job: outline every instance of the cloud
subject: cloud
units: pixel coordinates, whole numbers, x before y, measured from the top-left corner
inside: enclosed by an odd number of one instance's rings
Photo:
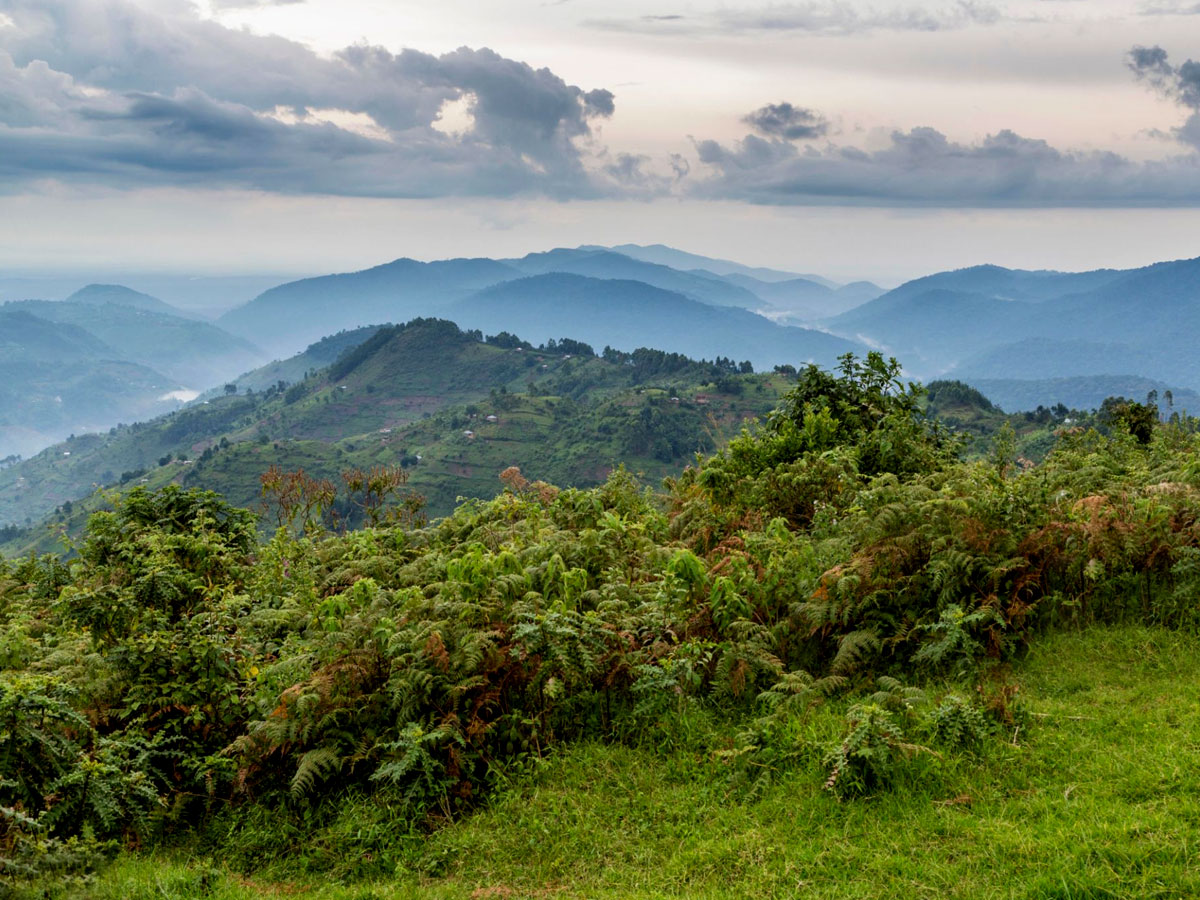
[[[916,6],[884,10],[872,9],[861,11],[845,2],[815,2],[775,5],[756,10],[725,10],[717,15],[723,27],[739,30],[770,30],[851,33],[874,30],[935,31],[960,28],[975,24],[993,25],[1001,19],[1001,12],[991,4],[969,0],[959,0],[948,7],[933,9]]]
[[[1002,130],[974,144],[956,143],[934,128],[922,127],[892,132],[883,148],[872,151],[836,144],[798,146],[785,138],[750,135],[729,145],[711,140],[695,141],[696,154],[708,173],[693,180],[690,190],[700,197],[774,205],[918,206],[952,208],[1019,208],[1161,206],[1192,206],[1200,202],[1200,154],[1188,154],[1153,163],[1138,163],[1108,152],[1077,153],[1056,149],[1046,142]]]
[[[287,5],[297,5],[305,2],[305,0],[210,0],[211,6],[216,10],[245,9]]]
[[[1183,16],[1200,15],[1200,3],[1190,2],[1154,2],[1152,3],[1143,3],[1139,10],[1139,14],[1143,16]]]
[[[809,0],[811,2],[772,4],[749,9],[722,8],[706,16],[642,16],[636,19],[614,19],[594,20],[588,23],[594,27],[612,30],[683,34],[701,32],[719,33],[796,32],[819,34],[853,34],[874,31],[938,31],[959,29],[974,25],[993,25],[1007,18],[1001,9],[983,0],[958,0],[936,9],[917,5],[887,9],[873,7],[861,9],[844,0]]]
[[[1178,140],[1200,149],[1200,63],[1189,59],[1177,67],[1170,63],[1167,51],[1158,46],[1149,47],[1137,46],[1129,52],[1126,64],[1139,80],[1144,82],[1161,94],[1193,112],[1185,124],[1172,132]]]
[[[0,9],[13,23],[0,32],[0,185],[18,186],[32,179],[95,180],[122,185],[200,183],[296,193],[402,196],[541,194],[556,197],[590,197],[614,189],[615,181],[604,173],[605,153],[594,145],[593,123],[614,114],[613,93],[570,85],[548,69],[537,69],[487,49],[462,48],[442,55],[356,44],[328,58],[283,38],[250,34],[201,19],[185,0],[163,0],[153,12],[123,0],[0,0]],[[466,102],[471,122],[466,132],[449,134],[434,127],[445,105]]]
[[[829,124],[823,117],[811,110],[794,106],[786,102],[775,104],[769,104],[758,109],[743,118],[743,122],[753,127],[756,131],[769,137],[779,137],[788,140],[808,140],[824,136],[828,130]]]
[[[1110,152],[1073,152],[1004,128],[974,143],[958,143],[929,126],[891,132],[882,147],[868,151],[855,146],[812,142],[826,133],[825,118],[818,112],[784,103],[763,106],[743,119],[757,132],[736,141],[693,140],[694,150],[705,171],[690,179],[689,190],[700,197],[776,205],[916,206],[954,208],[1184,207],[1200,205],[1200,142],[1200,63],[1190,60],[1176,67],[1163,48],[1136,46],[1127,54],[1126,63],[1136,77],[1192,113],[1184,125],[1170,134],[1191,151],[1161,160],[1140,163]]]
[[[294,41],[232,29],[200,18],[188,0],[158,0],[153,11],[124,0],[0,0],[0,12],[10,24],[0,29],[0,190],[19,191],[42,179],[123,187],[168,186],[253,189],[279,193],[387,197],[448,197],[648,198],[668,194],[739,200],[756,204],[967,207],[1190,206],[1200,204],[1200,152],[1142,164],[1111,153],[1073,152],[1004,129],[976,142],[957,142],[930,127],[897,130],[871,151],[835,141],[822,112],[783,101],[762,106],[743,117],[749,132],[739,140],[694,139],[692,161],[677,153],[658,164],[635,149],[610,155],[600,144],[596,126],[616,111],[611,91],[570,85],[555,73],[484,49],[463,48],[439,55],[359,44],[325,57]],[[1188,121],[1170,133],[1189,150],[1200,149],[1200,64],[1189,60],[1177,66],[1160,47],[1136,47],[1126,61],[1138,79],[1190,112]],[[983,15],[979,6],[959,4],[955,16]],[[793,16],[801,6],[771,6],[775,16]]]

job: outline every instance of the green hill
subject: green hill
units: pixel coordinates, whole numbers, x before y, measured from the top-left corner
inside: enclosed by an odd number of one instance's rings
[[[73,362],[85,359],[110,358],[120,356],[118,352],[89,332],[75,324],[55,322],[21,308],[14,308],[0,305],[0,359],[9,362]]]
[[[328,513],[366,504],[362,484],[337,497],[318,483],[280,478],[273,487],[288,527],[257,534],[255,516],[210,492],[169,484],[110,495],[71,555],[0,560],[0,824],[0,891],[16,900],[315,897],[321,900],[550,897],[645,898],[1182,898],[1200,895],[1194,851],[1200,778],[1200,637],[1199,421],[1147,422],[1141,408],[1111,406],[1108,433],[1069,428],[1041,464],[1014,458],[1007,437],[987,459],[962,460],[922,405],[984,416],[998,413],[976,390],[948,381],[924,394],[900,379],[900,365],[874,354],[831,371],[801,370],[763,423],[654,490],[620,470],[592,489],[560,487],[506,471],[502,490],[425,524],[406,505],[345,530]],[[422,336],[449,357],[484,350],[543,361],[549,373],[520,396],[496,388],[478,428],[450,421],[484,413],[454,406],[413,424],[435,440],[498,445],[549,425],[539,459],[548,466],[587,439],[657,456],[698,411],[655,390],[714,368],[720,401],[705,395],[714,422],[775,382],[653,352],[596,360],[577,344],[518,349],[511,334],[482,345],[436,321],[382,331],[291,398],[293,407],[391,360],[386,348]],[[219,446],[207,461],[322,462],[322,441],[276,448],[269,438]],[[583,373],[583,387],[629,381],[585,408],[541,389]],[[226,417],[249,405],[287,403],[285,388],[268,397],[223,397]],[[147,482],[203,469],[168,461]]]
[[[184,385],[147,366],[126,360],[119,351],[76,324],[50,321],[24,309],[4,306],[0,308],[0,457],[32,454],[70,435],[109,427],[112,423],[151,417],[179,406],[169,395]]]
[[[302,380],[315,371],[331,364],[343,353],[367,340],[383,326],[371,325],[359,328],[341,331],[323,338],[307,347],[304,351],[285,359],[276,360],[230,380],[241,390],[261,391],[267,389],[281,381],[291,384]],[[220,393],[221,389],[217,388],[212,391],[213,395]]]
[[[252,394],[218,395],[156,420],[117,427],[104,434],[80,435],[0,473],[0,524],[37,521],[65,503],[87,498],[97,485],[178,483],[216,490],[245,506],[258,504],[261,474],[273,464],[335,480],[347,467],[404,463],[412,468],[412,485],[427,495],[432,514],[448,513],[459,496],[490,496],[500,471],[515,464],[534,478],[575,485],[597,484],[622,463],[654,480],[679,471],[699,451],[709,452],[737,431],[743,420],[769,411],[787,379],[782,376],[734,375],[727,364],[698,363],[676,354],[647,350],[596,358],[585,345],[564,341],[541,351],[508,335],[489,344],[445,321],[419,320],[407,325],[385,327],[306,379],[290,386],[277,383]]]

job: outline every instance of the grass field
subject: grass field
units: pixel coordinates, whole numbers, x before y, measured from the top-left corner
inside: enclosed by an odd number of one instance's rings
[[[87,884],[53,889],[48,896],[136,899],[208,897],[224,900],[293,896],[335,900],[402,898],[977,898],[1169,898],[1200,897],[1200,637],[1125,626],[1041,637],[1009,675],[1019,686],[1017,723],[975,755],[922,756],[898,787],[863,799],[841,800],[823,790],[819,757],[753,786],[734,777],[717,751],[736,727],[694,713],[662,729],[657,746],[580,745],[511,775],[482,811],[425,835],[409,834],[380,803],[348,805],[337,819],[288,845],[262,846],[249,822],[205,850],[126,853]],[[838,738],[844,710],[834,704],[820,708],[801,726],[803,739],[818,747]],[[348,875],[362,863],[374,874],[366,879]],[[272,841],[288,833],[272,820]],[[951,686],[930,685],[934,698]]]

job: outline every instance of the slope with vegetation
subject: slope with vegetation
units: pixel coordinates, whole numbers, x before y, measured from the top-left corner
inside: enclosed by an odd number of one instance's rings
[[[155,313],[179,317],[190,318],[190,314],[151,295],[117,284],[103,284],[93,283],[85,286],[66,298],[66,302],[99,305],[113,304],[141,309]]]
[[[153,416],[178,406],[166,395],[183,387],[181,383],[149,367],[124,359],[124,355],[78,325],[51,321],[21,308],[0,306],[0,456],[32,454],[72,433],[107,427],[111,422]]]
[[[781,325],[743,309],[708,305],[676,292],[668,291],[636,281],[591,278],[578,275],[553,273],[502,283],[454,304],[447,314],[464,326],[491,331],[506,329],[540,340],[567,332],[599,346],[606,344],[627,350],[644,345],[651,334],[658,348],[695,357],[711,358],[726,354],[749,360],[758,368],[812,361],[832,366],[840,355],[862,349],[856,342],[811,329]]]
[[[552,340],[539,349],[505,332],[487,339],[436,319],[401,325],[338,336],[314,346],[289,364],[273,364],[237,383],[262,385],[265,375],[295,370],[308,375],[292,385],[277,381],[251,394],[223,392],[159,420],[117,427],[107,434],[80,436],[0,472],[0,522],[29,525],[70,501],[76,508],[69,524],[76,530],[99,500],[79,503],[99,486],[178,483],[218,490],[241,505],[257,504],[260,474],[273,462],[334,480],[345,467],[406,464],[437,515],[451,511],[458,496],[491,496],[498,473],[512,464],[565,484],[588,486],[601,482],[612,467],[623,461],[652,478],[677,473],[699,451],[711,451],[739,428],[743,419],[762,415],[772,407],[786,380],[781,375],[748,375],[749,366],[725,361],[702,363],[658,350],[594,353],[590,346],[571,340]],[[313,371],[308,368],[342,342],[349,345],[331,366]],[[44,548],[55,539],[43,527],[20,539]]]
[[[1042,465],[1019,465],[1003,441],[986,461],[959,462],[957,439],[923,415],[921,390],[900,380],[898,366],[874,354],[831,373],[810,366],[762,424],[653,494],[621,470],[596,489],[561,489],[507,471],[504,492],[425,526],[401,476],[381,469],[345,480],[348,501],[368,511],[368,527],[342,534],[327,528],[328,493],[278,470],[264,482],[278,509],[278,531],[261,545],[251,515],[202,490],[134,490],[91,519],[74,561],[32,557],[0,568],[0,716],[0,874],[15,893],[268,895],[319,878],[324,896],[630,896],[715,896],[807,892],[815,896],[1186,896],[1200,889],[1191,865],[1200,709],[1189,690],[1200,610],[1200,441],[1190,420],[1163,424],[1141,403],[1109,403],[1110,433],[1065,432]],[[119,851],[118,864],[92,880],[85,873]]]
[[[155,298],[118,285],[88,285],[64,301],[21,300],[0,305],[0,456],[30,455],[71,434],[108,429],[116,423],[148,418],[179,407],[181,400],[236,373],[260,364],[264,360],[258,349],[208,323],[198,321]]]

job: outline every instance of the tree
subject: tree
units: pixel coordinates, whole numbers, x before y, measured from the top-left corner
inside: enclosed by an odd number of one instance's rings
[[[1109,397],[1104,400],[1099,411],[1098,417],[1101,424],[1124,431],[1132,435],[1143,446],[1148,445],[1152,440],[1154,428],[1159,418],[1159,409],[1154,401],[1157,397],[1157,392],[1152,392],[1144,404],[1121,397]]]
[[[901,380],[899,364],[872,351],[863,361],[847,353],[835,374],[811,364],[800,373],[796,384],[757,431],[746,431],[730,442],[727,451],[705,462],[698,480],[716,505],[780,516],[801,525],[810,521],[817,508],[845,495],[853,481],[887,473],[903,478],[937,470],[953,459],[957,445],[946,432],[927,419],[920,405],[924,389]]]

